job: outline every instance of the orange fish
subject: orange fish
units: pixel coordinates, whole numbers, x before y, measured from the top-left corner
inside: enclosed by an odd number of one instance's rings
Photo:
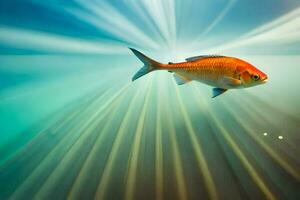
[[[140,52],[134,49],[130,48],[135,55],[144,63],[144,66],[133,76],[132,81],[133,81],[150,72],[157,70],[166,70],[174,73],[174,77],[177,84],[180,85],[187,83],[193,80],[201,82],[214,87],[213,92],[212,98],[224,93],[229,89],[233,89],[250,87],[265,83],[266,83],[268,78],[267,75],[249,63],[240,59],[232,57],[223,56],[215,55],[206,55],[191,57],[186,59],[186,62],[174,63],[169,62],[168,64],[160,63],[146,56]]]

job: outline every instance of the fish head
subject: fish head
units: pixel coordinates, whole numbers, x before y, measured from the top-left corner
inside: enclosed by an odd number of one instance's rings
[[[240,73],[240,80],[241,80],[244,87],[250,87],[266,83],[268,80],[268,76],[263,72],[258,69],[252,65],[248,63],[245,63],[247,64],[240,68],[241,69],[242,69]]]

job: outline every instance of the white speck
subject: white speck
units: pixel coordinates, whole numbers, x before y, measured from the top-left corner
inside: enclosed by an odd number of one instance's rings
[[[262,134],[265,136],[267,136],[269,134],[265,132],[265,133]]]
[[[278,139],[282,140],[283,138],[283,136],[278,136]]]

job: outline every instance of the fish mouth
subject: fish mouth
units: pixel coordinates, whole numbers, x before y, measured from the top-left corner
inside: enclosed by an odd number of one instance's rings
[[[267,77],[263,79],[262,82],[263,83],[267,83],[268,82],[268,78]]]

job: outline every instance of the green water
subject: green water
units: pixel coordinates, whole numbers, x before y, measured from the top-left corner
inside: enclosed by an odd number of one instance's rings
[[[269,82],[263,85],[242,90],[229,91],[215,99],[211,99],[211,87],[195,82],[180,86],[176,85],[171,74],[166,72],[154,72],[134,82],[129,81],[140,65],[139,61],[133,56],[106,55],[101,56],[73,55],[28,55],[20,56],[4,55],[0,57],[1,71],[0,110],[1,137],[0,146],[0,199],[66,199],[157,199],[244,199],[299,199],[300,165],[299,149],[300,131],[299,56],[240,56],[256,65],[269,76]]]

